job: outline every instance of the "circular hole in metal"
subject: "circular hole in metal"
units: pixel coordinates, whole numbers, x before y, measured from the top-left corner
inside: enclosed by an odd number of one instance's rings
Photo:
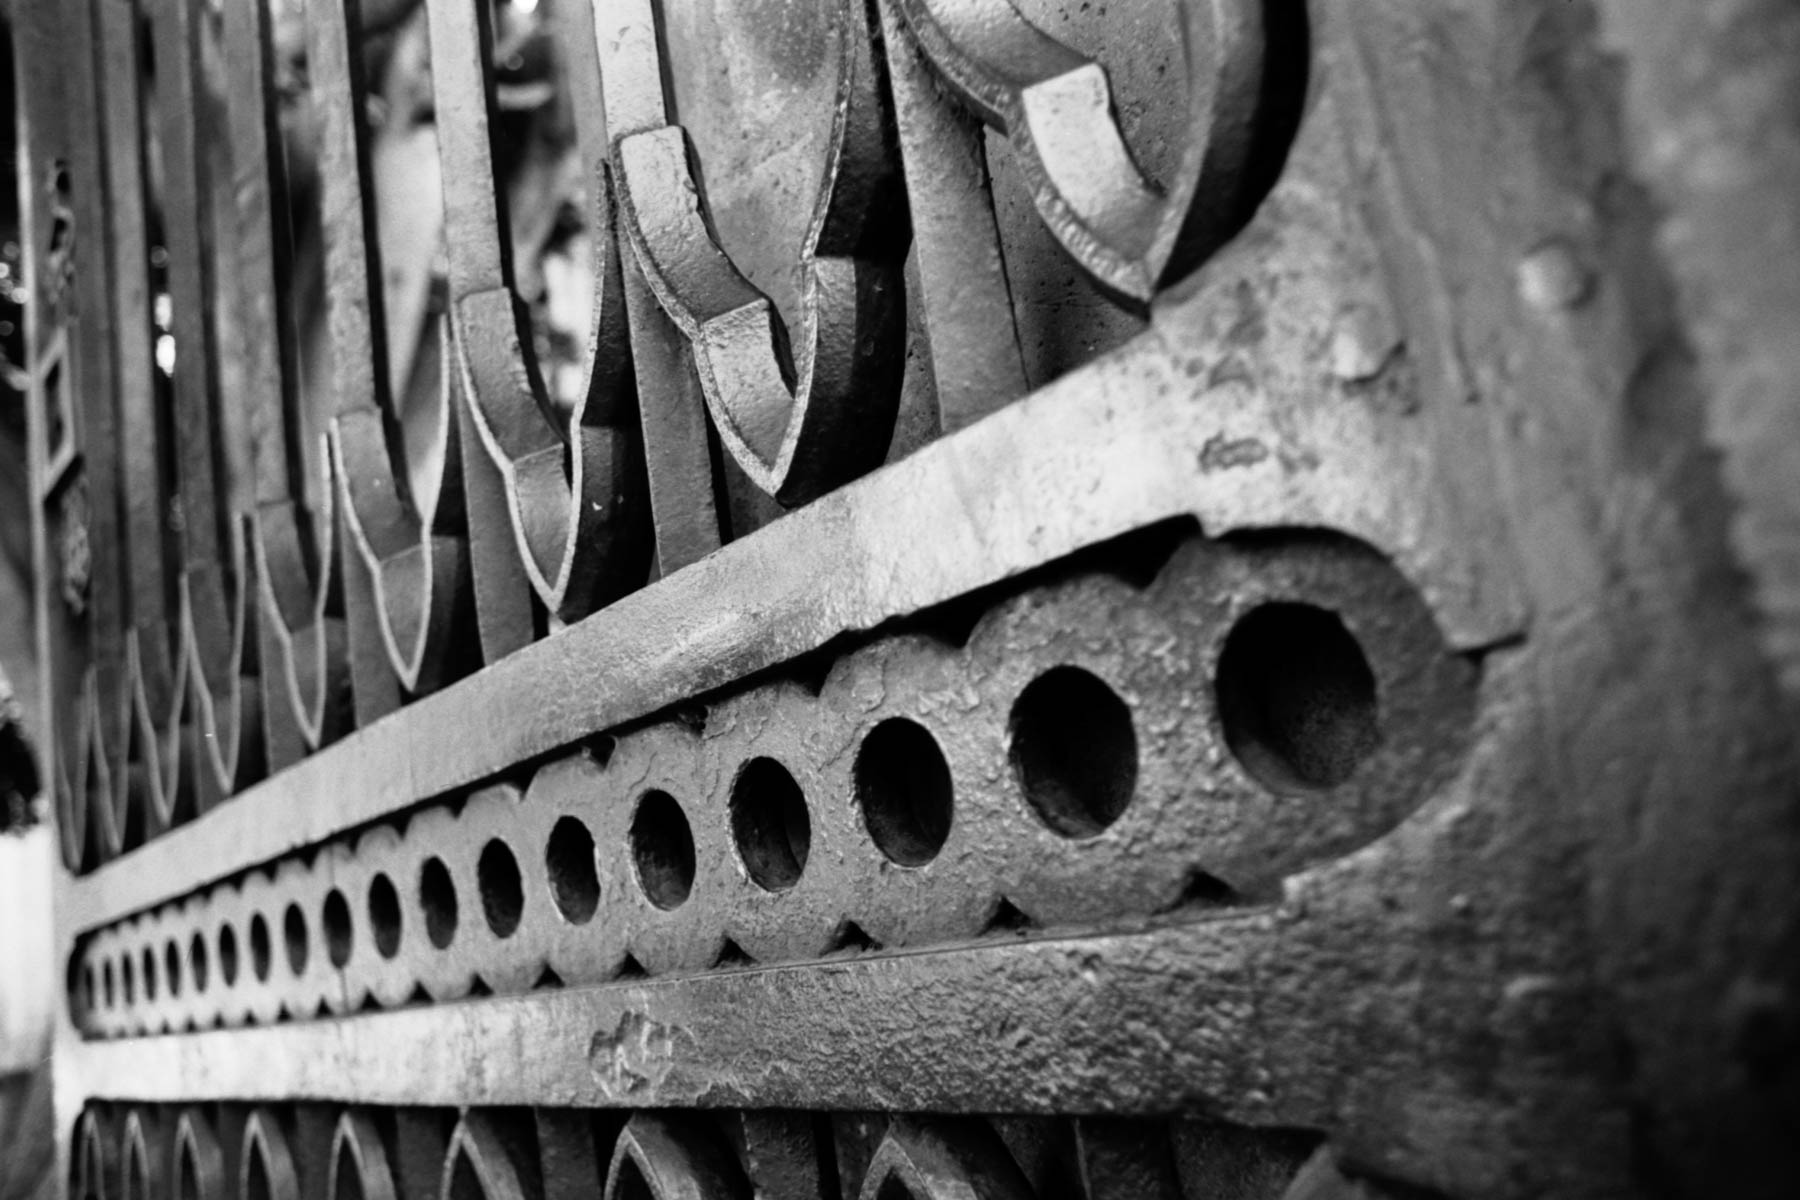
[[[236,939],[234,929],[228,924],[223,924],[219,929],[217,942],[219,967],[222,981],[226,987],[231,987],[236,983],[238,965]]]
[[[260,912],[252,916],[250,925],[249,936],[253,974],[258,981],[267,981],[270,975],[272,960],[271,938],[266,919]]]
[[[339,889],[333,888],[326,897],[321,911],[329,961],[333,967],[342,968],[350,959],[353,947],[353,927],[351,911],[346,899]]]
[[[121,956],[120,962],[121,972],[121,987],[123,1003],[128,1007],[135,1003],[135,979],[133,961],[131,955],[127,952]]]
[[[157,998],[157,965],[153,949],[147,946],[142,949],[141,960],[141,979],[145,1001],[152,1002]]]
[[[458,924],[458,901],[454,883],[447,867],[438,857],[428,857],[422,866],[419,885],[420,906],[424,914],[428,939],[434,947],[441,950],[449,947],[455,936]]]
[[[393,959],[400,948],[402,932],[402,912],[396,888],[385,873],[377,873],[370,882],[367,900],[370,924],[377,950],[383,958]]]
[[[195,992],[203,992],[207,989],[209,978],[209,963],[205,940],[200,932],[196,932],[191,938],[189,946],[190,975]]]
[[[595,844],[588,827],[574,816],[562,816],[553,826],[545,850],[546,867],[552,896],[556,907],[567,920],[578,925],[588,922],[597,910],[601,891],[597,871]]]
[[[1266,785],[1277,790],[1329,788],[1346,782],[1380,741],[1375,678],[1361,647],[1337,614],[1308,604],[1280,602],[1261,605],[1240,618],[1227,637],[1216,668],[1215,691],[1222,728],[1229,748],[1248,772]]]
[[[309,935],[304,915],[297,903],[289,903],[284,915],[283,928],[286,959],[292,974],[297,977],[304,974],[309,956]]]
[[[82,975],[82,985],[81,1006],[85,1009],[91,1009],[99,1004],[99,994],[96,987],[96,975],[92,963],[84,964]]]
[[[690,825],[678,802],[666,792],[651,789],[640,798],[630,829],[630,840],[635,870],[640,886],[652,904],[664,910],[677,909],[689,896],[695,879],[696,855]]]
[[[788,770],[774,758],[757,757],[742,767],[734,783],[729,803],[732,832],[740,857],[754,882],[767,891],[781,891],[795,886],[803,873],[810,850],[810,818],[801,789]]]
[[[1122,815],[1134,795],[1137,773],[1137,746],[1130,708],[1105,682],[1087,670],[1064,664],[1037,676],[1019,695],[1010,713],[1010,757],[1015,776],[1029,804],[1051,829],[1067,838],[1095,837]]]
[[[115,1004],[115,979],[112,961],[108,960],[102,964],[101,976],[105,1008],[112,1009]]]
[[[904,718],[891,718],[878,723],[863,740],[853,769],[856,793],[870,837],[887,858],[902,865],[917,866],[933,860],[942,848],[952,827],[953,791],[949,769],[936,740],[924,726]]]
[[[174,997],[180,994],[182,983],[181,960],[180,950],[174,940],[169,940],[165,947],[165,978],[169,996]]]
[[[524,901],[521,874],[515,857],[509,846],[501,839],[490,839],[484,847],[477,862],[477,881],[486,921],[493,933],[500,938],[508,937],[519,927]]]

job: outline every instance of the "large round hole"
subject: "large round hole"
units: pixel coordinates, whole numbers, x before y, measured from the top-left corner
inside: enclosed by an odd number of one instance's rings
[[[270,975],[272,960],[272,950],[270,932],[265,918],[260,912],[252,916],[249,935],[253,974],[258,981],[267,981]]]
[[[586,825],[573,816],[562,816],[554,825],[546,846],[545,859],[552,897],[560,913],[573,924],[583,924],[592,918],[598,907],[600,892],[594,840]]]
[[[370,925],[377,950],[383,958],[392,959],[397,953],[401,942],[402,926],[402,913],[396,888],[385,873],[377,873],[371,881],[368,894],[368,906]]]
[[[890,718],[879,723],[865,738],[856,758],[854,773],[856,793],[870,835],[883,854],[896,863],[917,867],[932,860],[944,845],[952,824],[953,794],[949,769],[935,739],[921,724],[902,718]]]
[[[1245,768],[1260,781],[1274,789],[1333,787],[1347,781],[1380,742],[1375,680],[1363,650],[1336,614],[1308,604],[1266,603],[1242,617],[1227,637],[1217,667],[1216,698],[1226,743]]]
[[[304,916],[298,904],[291,903],[286,909],[283,922],[284,942],[287,962],[293,975],[297,977],[304,975],[309,955],[309,936]]]
[[[141,956],[141,978],[145,1002],[154,1002],[158,993],[156,957],[151,947],[144,947]]]
[[[235,932],[228,923],[220,927],[217,939],[219,967],[223,984],[227,987],[234,986],[237,978],[238,964]]]
[[[342,968],[350,960],[353,944],[352,917],[348,903],[341,891],[335,888],[328,893],[323,905],[322,916],[329,960],[334,968]]]
[[[190,940],[189,949],[190,973],[193,987],[196,992],[205,992],[208,982],[209,966],[205,940],[197,931]]]
[[[679,804],[667,792],[652,790],[641,796],[631,825],[630,840],[636,874],[641,888],[653,905],[666,910],[676,909],[688,898],[694,882],[696,863],[695,848],[689,823]]]
[[[1067,837],[1093,837],[1117,820],[1133,798],[1137,773],[1137,747],[1131,712],[1123,700],[1097,676],[1076,666],[1058,666],[1038,676],[1020,693],[1010,713],[1010,756],[1015,775],[1028,802],[1050,828]]]
[[[420,904],[424,914],[428,938],[434,947],[441,950],[448,948],[454,939],[458,923],[458,901],[454,883],[447,867],[438,857],[429,857],[421,869],[419,888]]]
[[[733,787],[729,803],[732,831],[741,858],[753,881],[767,891],[778,891],[793,887],[802,876],[810,850],[810,819],[802,791],[787,769],[775,759],[759,756],[741,768]]]
[[[507,938],[517,929],[521,919],[524,901],[521,876],[515,856],[508,845],[500,839],[490,839],[483,849],[477,863],[477,879],[486,922],[498,938]]]

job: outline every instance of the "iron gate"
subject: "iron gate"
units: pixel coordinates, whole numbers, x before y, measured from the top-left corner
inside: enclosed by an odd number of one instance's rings
[[[1634,181],[1634,100],[1599,50],[1603,37],[1691,19],[1555,3],[1309,5],[1296,0],[593,0],[49,0],[14,5],[25,112],[40,636],[50,671],[65,1001],[55,1073],[70,1194],[187,1197],[1037,1197],[1522,1196],[1748,1188],[1778,1177],[1794,964],[1791,712],[1725,577],[1686,402],[1708,392],[1677,354],[1656,199]]]

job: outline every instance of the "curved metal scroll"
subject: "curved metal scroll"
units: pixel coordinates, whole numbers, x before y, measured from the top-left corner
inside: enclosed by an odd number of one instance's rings
[[[160,10],[153,21],[162,125],[166,237],[170,245],[195,249],[170,256],[169,268],[174,334],[182,353],[173,379],[182,562],[178,586],[178,649],[171,709],[162,724],[170,748],[155,797],[154,825],[161,828],[187,815],[179,806],[188,799],[201,811],[248,781],[255,771],[251,761],[260,730],[254,715],[255,686],[245,687],[246,641],[254,635],[248,528],[233,503],[233,483],[248,471],[249,447],[238,442],[222,403],[213,308],[224,263],[214,258],[206,139],[217,133],[208,126],[202,43],[210,17],[202,0],[180,0]]]
[[[120,1192],[121,1200],[149,1200],[162,1195],[167,1173],[167,1166],[159,1136],[161,1128],[155,1117],[135,1107],[126,1117],[121,1137]]]
[[[326,1200],[398,1200],[394,1179],[380,1134],[366,1113],[353,1110],[341,1114],[333,1136],[328,1168]]]
[[[798,292],[802,307],[797,356],[789,354],[784,330],[771,302],[746,279],[714,239],[686,131],[667,121],[662,52],[653,0],[617,0],[596,17],[620,198],[621,228],[655,298],[690,344],[704,394],[724,445],[758,487],[789,507],[805,502],[879,465],[890,439],[901,389],[906,330],[902,270],[908,239],[898,168],[875,57],[875,19],[860,0],[841,0],[837,7],[842,44],[826,170],[802,251]]]
[[[386,663],[409,692],[430,691],[447,681],[456,657],[449,652],[457,600],[467,592],[468,556],[459,504],[458,448],[445,390],[439,393],[435,425],[447,431],[435,503],[425,512],[412,496],[389,376],[379,257],[372,245],[374,194],[364,122],[368,99],[354,5],[308,3],[308,57],[319,118],[329,326],[333,351],[335,408],[330,430],[333,471],[346,538],[345,551],[356,553],[367,575]],[[359,712],[364,708],[367,677],[355,667]],[[379,677],[381,664],[363,664]]]
[[[264,1200],[300,1200],[301,1190],[295,1162],[279,1120],[273,1111],[259,1107],[251,1113],[244,1127],[242,1148],[235,1178],[236,1194],[241,1197],[258,1197]]]
[[[109,1200],[118,1195],[119,1184],[115,1137],[114,1132],[103,1124],[103,1117],[92,1111],[84,1113],[78,1121],[70,1146],[67,1195],[73,1200]]]
[[[303,412],[287,238],[277,231],[277,205],[286,203],[289,184],[279,137],[269,0],[248,0],[225,7],[226,36],[235,102],[231,106],[241,358],[255,460],[253,546],[257,582],[270,768],[275,770],[338,736],[348,726],[347,686],[333,498],[328,470],[322,461],[310,466],[305,441],[316,434]],[[315,488],[309,488],[308,470],[318,471]],[[307,4],[308,15],[331,5]]]
[[[526,1200],[531,1193],[521,1179],[518,1165],[507,1145],[507,1140],[493,1118],[485,1113],[472,1111],[464,1113],[456,1126],[446,1151],[438,1190],[439,1200]]]
[[[671,1118],[641,1112],[627,1123],[616,1141],[602,1200],[748,1200],[751,1191],[735,1161],[698,1128],[690,1128]]]
[[[1155,293],[1194,269],[1219,245],[1235,206],[1236,182],[1247,161],[1264,70],[1263,5],[1257,0],[1181,0],[1181,31],[1188,76],[1188,138],[1173,176],[1165,187],[1147,177],[1136,164],[1116,121],[1105,68],[1032,25],[1010,0],[895,0],[929,62],[982,119],[1012,143],[1039,214],[1057,241],[1095,282],[1129,308],[1145,308]]]
[[[1024,1200],[1032,1195],[1031,1188],[991,1129],[982,1123],[937,1119],[896,1118],[878,1146],[864,1177],[860,1200],[890,1200],[901,1195],[911,1200],[944,1200],[978,1195],[989,1200]]]
[[[231,1190],[223,1151],[208,1119],[198,1108],[189,1108],[182,1111],[176,1122],[170,1148],[170,1194],[179,1197],[192,1197],[196,1200],[224,1200]]]
[[[429,0],[428,12],[438,133],[444,168],[448,253],[455,355],[479,439],[499,472],[520,556],[534,590],[550,612],[571,621],[642,582],[641,468],[609,184],[598,149],[604,143],[589,105],[578,106],[588,185],[592,190],[595,291],[584,377],[572,410],[560,415],[545,387],[532,346],[528,313],[516,293],[503,183],[497,173],[493,141],[492,15],[489,0]],[[595,71],[591,38],[570,37],[565,64],[572,75]],[[587,5],[572,5],[570,16],[579,24]]]

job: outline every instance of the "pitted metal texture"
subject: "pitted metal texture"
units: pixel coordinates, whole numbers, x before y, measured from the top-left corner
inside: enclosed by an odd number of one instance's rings
[[[1332,1152],[1314,1132],[1247,1128],[1188,1117],[1066,1118],[829,1112],[470,1108],[343,1106],[317,1103],[152,1105],[96,1101],[79,1113],[71,1140],[69,1194],[79,1200],[127,1195],[145,1200],[242,1196],[281,1200],[424,1200],[549,1200],[554,1197],[603,1196],[608,1200],[747,1200],[754,1195],[800,1200],[941,1200],[978,1195],[999,1200],[1211,1200],[1274,1200],[1343,1181]]]
[[[102,929],[84,940],[70,969],[72,1012],[87,1036],[117,1036],[278,1021],[465,997],[957,942],[985,935],[1110,927],[1272,899],[1284,876],[1366,845],[1402,820],[1457,767],[1475,710],[1476,668],[1447,649],[1414,589],[1373,551],[1340,536],[1307,531],[1218,541],[1164,527],[1059,568],[1000,599],[974,597],[974,624],[956,608],[837,656],[827,667],[805,664],[544,762],[524,781],[498,781]]]

